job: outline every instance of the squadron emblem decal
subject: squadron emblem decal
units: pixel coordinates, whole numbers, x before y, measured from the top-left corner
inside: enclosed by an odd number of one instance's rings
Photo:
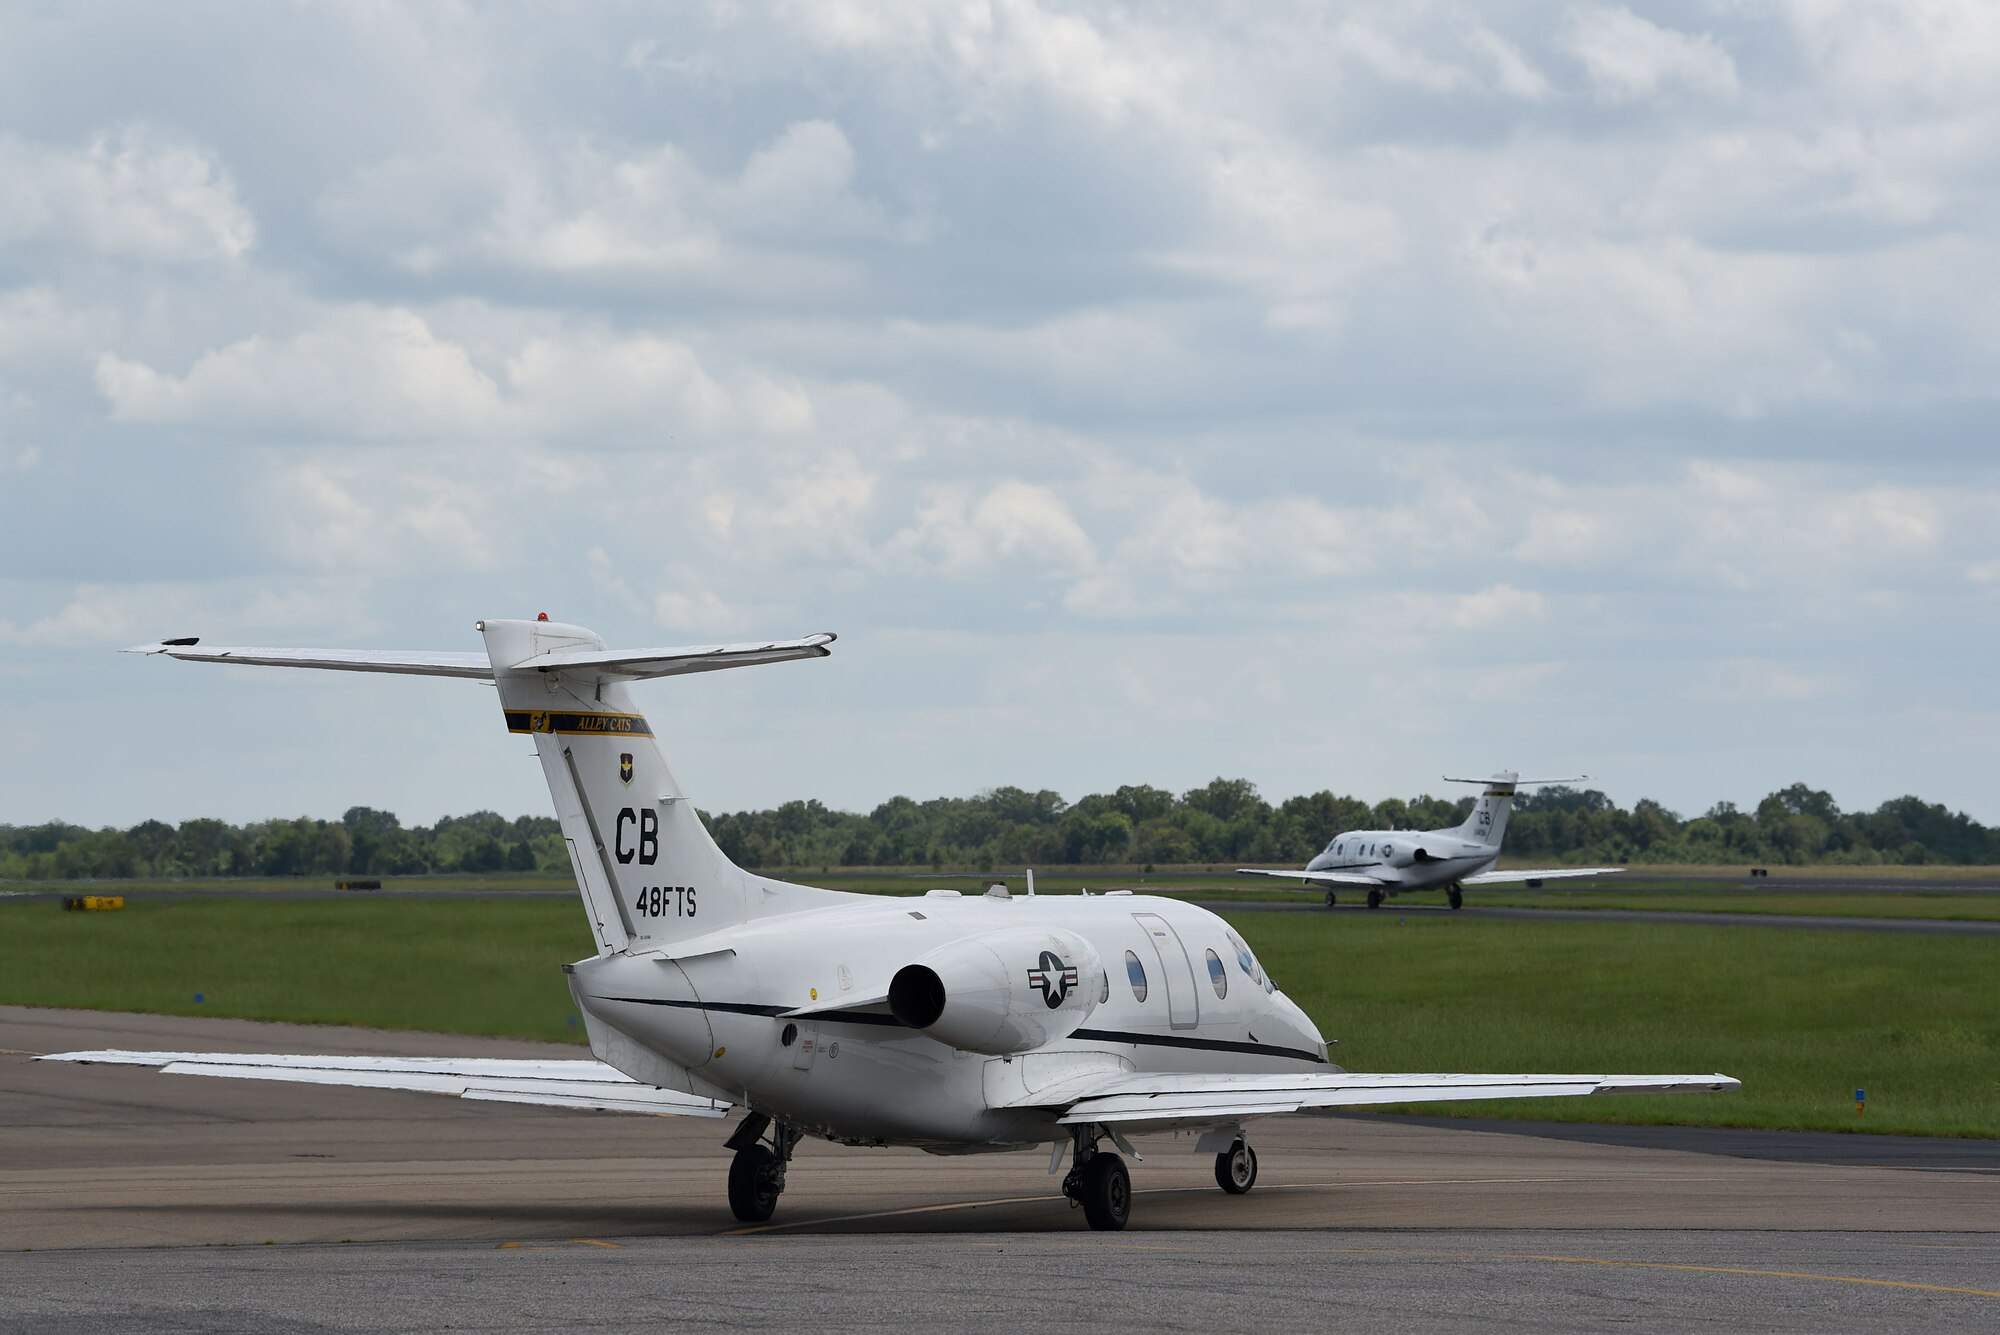
[[[1028,971],[1029,987],[1044,992],[1045,1004],[1050,1010],[1061,1006],[1069,990],[1078,986],[1078,969],[1068,965],[1054,953],[1046,950],[1041,952],[1037,968]]]
[[[634,774],[634,760],[633,753],[620,753],[619,762],[619,776],[622,782],[628,785],[632,782]]]

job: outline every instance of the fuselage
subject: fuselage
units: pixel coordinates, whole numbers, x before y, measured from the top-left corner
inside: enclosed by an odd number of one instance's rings
[[[1492,868],[1498,859],[1499,848],[1446,831],[1352,831],[1337,836],[1306,866],[1309,872],[1344,872],[1373,878],[1386,887],[1412,891],[1436,888]]]
[[[1269,980],[1247,945],[1222,919],[1192,904],[1149,896],[964,896],[948,891],[908,899],[842,894],[826,906],[750,921],[652,953],[604,956],[570,966],[572,990],[591,1021],[598,1054],[640,1080],[666,1083],[627,1042],[692,1075],[694,1092],[711,1092],[810,1132],[850,1143],[918,1145],[941,1152],[1015,1148],[1064,1137],[1053,1111],[1034,1105],[1037,1093],[1120,1072],[1282,1073],[1326,1067],[1326,1046],[1312,1021]],[[1090,947],[1068,986],[1088,1012],[1068,1036],[1007,1057],[961,1050],[900,1023],[881,1000],[900,967],[954,943],[1022,926],[1067,933]],[[1030,1007],[1046,1003],[1052,978],[1024,969],[1018,984]]]

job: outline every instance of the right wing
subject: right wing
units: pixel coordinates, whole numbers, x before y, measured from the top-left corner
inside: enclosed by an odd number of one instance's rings
[[[1381,887],[1384,883],[1376,878],[1364,874],[1332,871],[1281,870],[1238,868],[1238,874],[1259,875],[1306,882],[1328,886]]]
[[[531,1104],[575,1109],[711,1117],[725,1117],[731,1105],[639,1083],[599,1061],[309,1056],[304,1055],[93,1050],[45,1055],[39,1060],[152,1066],[173,1074],[377,1088],[442,1093],[473,1100]]]
[[[1459,884],[1463,886],[1472,886],[1511,883],[1533,880],[1562,879],[1589,876],[1617,874],[1626,871],[1625,867],[1604,867],[1600,868],[1570,868],[1539,870],[1494,871],[1461,878]]]
[[[1310,1072],[1293,1075],[1126,1074],[1086,1077],[1065,1086],[1046,1089],[1015,1101],[1018,1106],[1056,1107],[1064,1124],[1116,1124],[1125,1130],[1152,1131],[1212,1126],[1258,1116],[1298,1112],[1307,1109],[1427,1102],[1632,1093],[1714,1092],[1737,1089],[1741,1082],[1724,1075],[1463,1074],[1360,1074],[1345,1072]]]

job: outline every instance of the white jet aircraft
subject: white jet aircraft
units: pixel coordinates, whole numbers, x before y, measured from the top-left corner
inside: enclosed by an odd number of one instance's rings
[[[1352,831],[1337,835],[1301,870],[1238,868],[1238,874],[1278,877],[1325,889],[1326,906],[1334,907],[1339,887],[1365,888],[1367,907],[1374,909],[1396,894],[1445,888],[1451,910],[1463,907],[1462,887],[1617,874],[1625,869],[1610,867],[1493,871],[1518,788],[1580,781],[1576,779],[1521,780],[1516,772],[1503,771],[1486,780],[1445,777],[1445,782],[1483,784],[1485,790],[1466,820],[1456,828],[1428,831]]]
[[[108,1051],[61,1053],[54,1060],[144,1064],[174,1073],[434,1091],[480,1100],[719,1118],[736,1106],[748,1113],[729,1136],[728,1204],[741,1221],[771,1217],[795,1147],[808,1134],[855,1146],[911,1145],[942,1155],[1051,1146],[1050,1173],[1072,1156],[1062,1190],[1095,1229],[1123,1228],[1132,1203],[1126,1155],[1133,1132],[1192,1131],[1224,1192],[1247,1193],[1258,1175],[1244,1127],[1253,1118],[1305,1109],[1442,1100],[1735,1089],[1727,1075],[1354,1074],[1329,1063],[1323,1038],[1224,920],[1191,904],[1115,891],[1098,896],[965,896],[948,889],[909,899],[840,892],[770,880],[735,867],[715,845],[627,692],[634,680],[828,655],[832,634],[768,643],[611,652],[593,632],[540,619],[482,621],[483,653],[213,648],[185,638],[135,649],[192,661],[452,676],[493,682],[508,728],[533,740],[598,947],[595,956],[564,966],[595,1060],[503,1061]]]

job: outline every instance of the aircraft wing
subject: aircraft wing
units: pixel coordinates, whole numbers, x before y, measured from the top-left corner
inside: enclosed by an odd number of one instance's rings
[[[1328,886],[1380,887],[1384,884],[1379,879],[1361,873],[1328,871],[1282,870],[1238,868],[1238,874],[1266,876]]]
[[[1559,879],[1601,875],[1617,874],[1627,869],[1620,867],[1604,867],[1600,868],[1569,868],[1542,870],[1493,871],[1460,878],[1459,885],[1467,887],[1481,885],[1517,883],[1529,880]]]
[[[1202,1075],[1126,1074],[1097,1079],[1065,1090],[1047,1090],[1019,1101],[1037,1106],[1066,1105],[1060,1119],[1063,1124],[1115,1124],[1122,1130],[1153,1131],[1214,1126],[1253,1117],[1314,1109],[1405,1103],[1630,1093],[1676,1093],[1736,1090],[1741,1082],[1722,1074],[1614,1075],[1570,1074],[1362,1074],[1344,1072],[1314,1072],[1295,1075]]]
[[[726,1116],[728,1104],[639,1083],[603,1063],[592,1060],[531,1060],[375,1057],[97,1050],[50,1054],[40,1060],[150,1066],[174,1074],[379,1088],[449,1094],[472,1100],[532,1104],[575,1109],[709,1117]]]

